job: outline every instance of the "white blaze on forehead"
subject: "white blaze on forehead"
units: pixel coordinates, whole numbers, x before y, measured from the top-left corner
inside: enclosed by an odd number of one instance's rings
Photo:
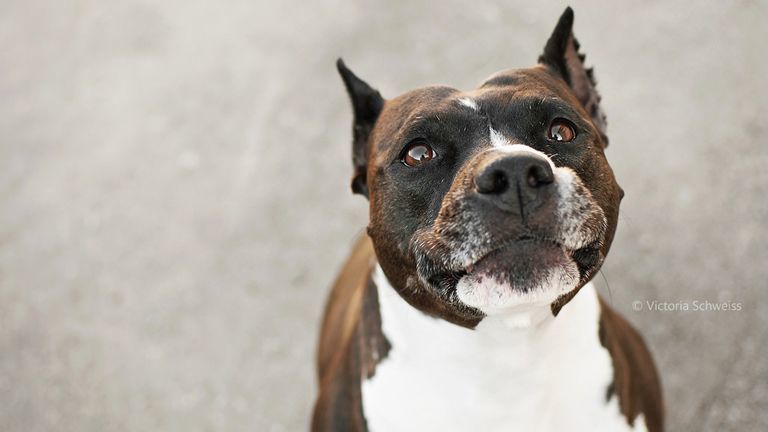
[[[467,107],[475,111],[478,111],[478,106],[476,102],[472,99],[468,97],[466,97],[458,99],[459,104],[463,106]]]
[[[502,148],[511,146],[510,141],[503,135],[492,127],[489,127],[491,145],[495,148]],[[521,147],[526,147],[525,145]]]

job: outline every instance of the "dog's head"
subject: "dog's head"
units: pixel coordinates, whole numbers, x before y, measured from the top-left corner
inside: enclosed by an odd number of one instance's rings
[[[471,328],[486,315],[545,309],[555,315],[599,269],[613,239],[622,192],[603,153],[606,146],[605,123],[591,70],[586,68],[572,32],[573,12],[569,7],[562,15],[535,68],[497,72],[476,89],[466,92],[443,86],[419,88],[389,100],[352,73],[340,59],[337,66],[353,102],[353,191],[370,199],[370,220],[368,231],[383,271],[402,297],[422,311]]]

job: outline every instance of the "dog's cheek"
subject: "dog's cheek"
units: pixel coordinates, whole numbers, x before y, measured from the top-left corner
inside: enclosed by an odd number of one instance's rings
[[[407,193],[402,193],[392,180],[378,172],[374,186],[371,190],[369,213],[370,214],[368,232],[375,241],[388,243],[388,248],[397,255],[405,256],[409,253],[408,248],[412,237],[421,222],[418,217],[424,214],[421,207],[414,197],[409,197]]]
[[[601,249],[603,256],[607,255],[612,243],[618,223],[618,218],[621,199],[621,190],[617,183],[613,172],[604,155],[601,154],[594,159],[596,170],[602,174],[594,179],[590,179],[594,185],[590,184],[586,185],[591,188],[594,200],[600,207],[605,217],[606,226],[603,243]]]
[[[397,241],[387,233],[381,231],[374,226],[368,226],[368,234],[372,240],[373,246],[379,263],[387,277],[394,286],[404,286],[409,277],[415,276],[415,263],[409,258],[408,254],[403,254]]]
[[[556,170],[557,196],[557,204],[556,215],[559,227],[558,239],[567,247],[573,250],[583,248],[602,238],[605,232],[606,217],[590,191],[584,184],[578,174],[570,168],[561,167]]]
[[[454,267],[465,267],[480,258],[477,254],[489,247],[493,235],[488,224],[483,221],[482,212],[472,198],[460,191],[447,196],[440,214],[435,223],[434,231],[448,248],[449,266]]]

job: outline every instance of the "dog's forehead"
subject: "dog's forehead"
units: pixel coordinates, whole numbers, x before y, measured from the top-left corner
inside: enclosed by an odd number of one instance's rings
[[[415,89],[387,101],[373,133],[374,152],[385,151],[407,128],[429,121],[435,121],[444,125],[469,123],[486,117],[491,113],[521,100],[529,101],[538,100],[557,100],[572,106],[579,106],[565,83],[544,67],[539,66],[528,69],[517,69],[502,71],[491,76],[475,89],[464,91],[445,86],[429,86]]]
[[[561,79],[557,77],[547,68],[543,66],[538,66],[530,69],[515,69],[498,72],[487,79],[475,90],[469,93],[475,93],[480,98],[492,103],[504,103],[516,99],[532,99],[537,98],[541,99],[552,98],[562,99],[571,104],[578,104],[566,83]]]

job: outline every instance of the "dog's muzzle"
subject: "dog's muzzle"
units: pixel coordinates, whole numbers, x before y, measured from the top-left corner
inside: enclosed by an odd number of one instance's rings
[[[508,282],[513,289],[530,290],[552,274],[552,270],[559,267],[567,268],[568,274],[581,280],[589,279],[602,262],[601,248],[607,225],[605,215],[574,171],[565,167],[556,167],[546,155],[524,146],[516,145],[509,149],[494,149],[478,154],[460,171],[445,198],[434,224],[417,232],[409,246],[416,259],[420,278],[446,299],[455,299],[455,288],[460,278],[479,272]]]

